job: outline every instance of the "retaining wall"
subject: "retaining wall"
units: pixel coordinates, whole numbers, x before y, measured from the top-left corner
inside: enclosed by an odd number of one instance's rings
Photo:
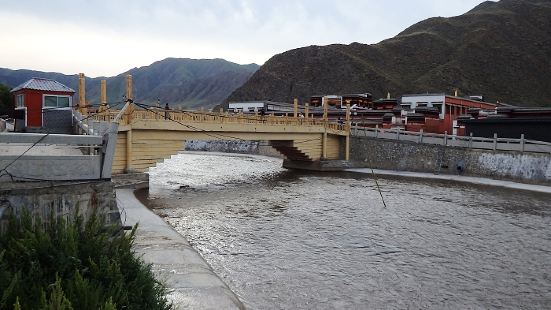
[[[34,216],[38,217],[44,222],[49,220],[52,211],[57,218],[62,217],[66,219],[71,219],[78,207],[80,214],[86,219],[95,211],[100,215],[105,217],[107,223],[120,225],[121,223],[119,211],[117,207],[114,189],[112,182],[108,181],[94,181],[90,182],[22,182],[4,183],[0,185],[0,231],[4,230],[11,213],[19,215],[26,209]]]
[[[351,137],[351,157],[352,165],[356,167],[364,167],[380,169],[435,173],[440,174],[451,174],[517,181],[526,183],[543,184],[551,184],[551,155],[546,154],[524,153],[509,151],[502,151],[480,150],[439,145],[435,145],[403,141],[389,140],[365,137]]]

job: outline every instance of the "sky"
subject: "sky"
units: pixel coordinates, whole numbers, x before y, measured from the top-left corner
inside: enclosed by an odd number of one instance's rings
[[[261,65],[274,55],[296,48],[312,45],[324,45],[336,43],[348,44],[354,42],[370,44],[395,36],[410,25],[430,17],[440,16],[447,17],[461,15],[483,1],[476,0],[241,0],[17,0],[0,0],[0,67],[15,69],[28,69],[57,72],[68,74],[83,72],[88,76],[111,76],[170,57],[193,58],[221,58],[240,64],[256,63]]]

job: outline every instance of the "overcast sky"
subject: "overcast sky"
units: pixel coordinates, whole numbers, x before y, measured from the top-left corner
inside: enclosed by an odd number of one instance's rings
[[[241,64],[253,63],[262,64],[272,56],[290,49],[311,45],[325,45],[333,43],[375,43],[393,36],[414,23],[433,16],[456,16],[464,13],[483,1],[477,0],[258,0],[76,0],[67,1],[55,0],[0,0],[0,67],[60,72],[68,74],[83,72],[90,76],[110,76],[169,57],[206,58],[222,58]]]

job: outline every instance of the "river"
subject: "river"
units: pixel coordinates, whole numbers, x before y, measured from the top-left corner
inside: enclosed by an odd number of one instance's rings
[[[150,170],[148,203],[157,213],[186,237],[245,304],[249,309],[404,309],[408,308],[453,309],[534,309],[551,308],[551,196],[542,194],[451,182],[404,179],[387,177],[378,179],[386,207],[383,203],[372,176],[353,173],[308,173],[281,169],[281,160],[267,157],[201,153],[182,153]]]

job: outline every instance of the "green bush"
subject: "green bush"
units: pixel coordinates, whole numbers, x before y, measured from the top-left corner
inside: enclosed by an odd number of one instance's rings
[[[86,222],[79,216],[75,216],[74,220],[67,222],[61,219],[56,220],[52,214],[48,223],[43,223],[26,213],[19,219],[11,218],[6,232],[0,236],[0,309],[170,309],[171,307],[165,297],[166,290],[154,277],[150,267],[137,257],[131,248],[137,226],[128,235],[106,226],[95,214]]]

